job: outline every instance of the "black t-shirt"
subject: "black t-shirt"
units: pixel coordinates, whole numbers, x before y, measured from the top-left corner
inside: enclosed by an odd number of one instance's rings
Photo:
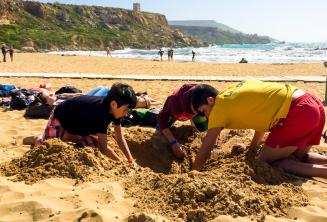
[[[120,119],[115,119],[113,115],[109,113],[109,105],[107,97],[95,96],[80,96],[69,99],[58,105],[54,112],[54,118],[57,118],[62,126],[68,133],[83,136],[100,133],[107,134],[107,128],[109,124],[113,121],[115,125],[120,125]]]

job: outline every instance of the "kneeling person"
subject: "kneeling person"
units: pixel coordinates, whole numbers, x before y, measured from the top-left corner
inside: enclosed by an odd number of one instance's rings
[[[206,117],[198,113],[192,109],[191,104],[191,100],[192,90],[198,85],[194,84],[184,84],[183,86],[177,89],[167,98],[163,107],[158,116],[158,126],[160,130],[165,137],[169,142],[172,147],[172,150],[175,156],[179,158],[183,158],[184,154],[183,150],[171,131],[170,128],[175,121],[186,121],[190,120],[197,129],[202,132],[207,130],[208,123]]]
[[[192,99],[193,108],[199,112],[204,112],[208,118],[209,122],[208,131],[194,163],[193,169],[197,170],[201,169],[206,160],[210,156],[210,152],[222,129],[226,128],[231,129],[255,129],[255,134],[249,147],[256,147],[262,140],[265,132],[270,132],[259,154],[260,159],[268,163],[271,163],[282,168],[286,171],[297,175],[310,177],[315,176],[327,178],[327,156],[309,152],[312,145],[319,145],[322,133],[325,123],[325,114],[323,105],[317,97],[289,85],[250,80],[234,84],[218,94],[214,88],[207,85],[199,85],[193,90]]]
[[[82,145],[86,145],[98,148],[105,155],[115,160],[121,160],[112,148],[107,145],[107,129],[109,124],[113,121],[114,125],[115,139],[127,158],[129,162],[134,162],[128,146],[121,132],[120,118],[125,116],[129,108],[135,108],[137,100],[134,90],[129,85],[117,83],[112,86],[109,93],[106,97],[90,96],[80,96],[69,99],[58,105],[53,111],[50,117],[48,124],[42,137],[37,143],[40,144],[47,139],[54,138],[60,138],[64,140],[78,143]]]

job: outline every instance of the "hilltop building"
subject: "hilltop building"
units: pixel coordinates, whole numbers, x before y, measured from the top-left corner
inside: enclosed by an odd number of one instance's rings
[[[136,12],[140,12],[141,10],[140,3],[133,3],[133,11]]]

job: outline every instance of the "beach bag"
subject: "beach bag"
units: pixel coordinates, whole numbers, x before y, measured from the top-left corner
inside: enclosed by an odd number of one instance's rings
[[[17,88],[13,85],[4,85],[0,84],[0,97],[9,97],[10,93],[10,91],[15,89]]]
[[[10,107],[13,109],[18,110],[22,110],[26,108],[29,104],[29,102],[26,96],[22,93],[16,93],[12,95],[11,94],[11,98]]]
[[[66,93],[82,93],[82,91],[81,90],[76,88],[72,86],[65,86],[63,87],[62,87],[58,90],[55,92],[55,95]]]
[[[121,119],[121,126],[126,127],[134,126],[143,124],[142,123],[142,119],[143,117],[142,112],[139,112],[135,110],[129,110],[128,115]]]
[[[146,112],[142,120],[142,125],[156,127],[157,125],[157,120],[160,110],[161,109],[155,108],[153,109],[151,109]]]

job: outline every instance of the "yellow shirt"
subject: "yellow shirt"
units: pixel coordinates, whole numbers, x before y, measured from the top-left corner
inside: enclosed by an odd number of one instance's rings
[[[282,84],[258,81],[259,80],[250,80],[231,85],[216,97],[214,106],[211,111],[209,117],[208,129],[220,127],[232,129],[252,129],[263,132],[269,131],[278,120],[287,116],[292,100],[292,95],[296,88],[286,84]]]

